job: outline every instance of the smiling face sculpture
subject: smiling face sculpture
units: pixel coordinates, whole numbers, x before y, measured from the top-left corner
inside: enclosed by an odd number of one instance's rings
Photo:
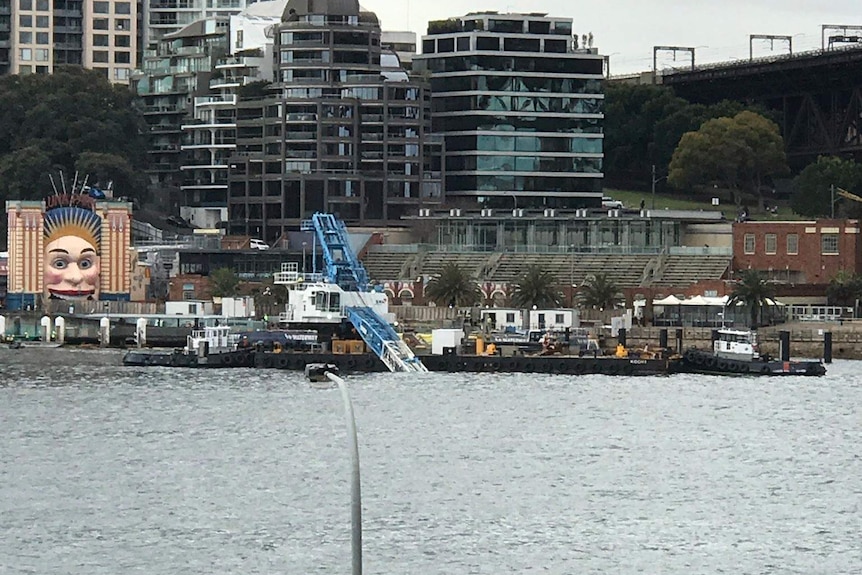
[[[44,261],[44,296],[53,299],[94,300],[99,299],[100,273],[100,242],[101,218],[91,211],[76,207],[62,207],[46,211],[44,223],[45,248]]]

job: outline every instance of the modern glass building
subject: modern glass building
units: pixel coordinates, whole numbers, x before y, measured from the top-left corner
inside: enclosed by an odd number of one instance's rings
[[[384,224],[418,212],[423,207],[439,205],[442,194],[440,165],[442,138],[430,136],[430,93],[427,83],[409,75],[388,60],[397,58],[394,52],[381,50],[381,29],[375,14],[360,9],[356,0],[288,0],[281,22],[274,30],[275,81],[266,95],[255,98],[240,97],[237,103],[236,152],[229,162],[229,226],[232,233],[251,235],[272,242],[318,211],[332,212],[349,224]]]
[[[601,205],[603,144],[602,121],[603,87],[603,58],[592,46],[578,48],[572,36],[572,19],[549,17],[543,14],[502,14],[487,12],[429,23],[428,34],[422,38],[422,54],[413,58],[414,71],[431,73],[433,131],[445,136],[445,184],[447,203],[490,208],[575,208]]]

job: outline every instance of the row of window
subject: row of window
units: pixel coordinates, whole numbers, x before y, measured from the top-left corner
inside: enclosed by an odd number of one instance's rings
[[[36,0],[35,5],[35,11],[50,11],[50,4],[49,0]],[[33,0],[19,0],[19,7],[21,11],[30,11],[34,9],[34,4]]]
[[[119,64],[131,64],[131,53],[124,51],[114,52],[114,63]],[[92,54],[93,63],[109,63],[109,51],[95,50]]]
[[[599,158],[553,157],[517,156],[479,156],[451,155],[446,158],[446,167],[450,172],[467,171],[532,172],[560,172],[564,173],[575,172],[596,173],[601,172],[602,162]]]
[[[595,98],[581,98],[534,96],[524,96],[478,95],[476,96],[451,96],[434,99],[434,110],[440,112],[452,111],[483,110],[509,112],[538,112],[584,114],[601,114],[602,100]]]
[[[821,236],[821,255],[835,255],[839,254],[839,238],[838,234],[830,233],[823,233]],[[778,240],[777,234],[768,233],[764,235],[764,253],[768,255],[777,255]],[[787,234],[786,238],[785,255],[798,255],[799,241],[798,234]],[[748,233],[744,235],[743,250],[746,255],[754,255],[756,252],[756,235],[752,233]]]
[[[440,53],[467,52],[473,49],[480,51],[501,51],[501,37],[476,37],[475,48],[471,47],[471,36],[463,36],[456,38],[442,38],[436,39],[436,48],[434,38],[423,40],[423,54]],[[502,50],[510,52],[557,53],[566,53],[569,41],[565,39],[513,38],[502,38]]]
[[[466,91],[479,91],[514,92],[570,94],[602,94],[601,81],[596,79],[550,78],[541,75],[533,76],[513,75],[509,76],[491,75],[471,75],[467,76],[432,77],[431,86],[433,94],[443,94],[447,92]]]
[[[35,44],[40,45],[50,45],[50,32],[35,32]],[[34,44],[34,33],[30,31],[19,31],[19,44]]]
[[[429,71],[438,73],[451,72],[504,71],[570,74],[590,74],[598,76],[603,75],[603,61],[600,59],[574,58],[516,57],[508,56],[470,55],[468,56],[454,56],[429,59],[425,62]]]
[[[92,45],[98,47],[106,47],[110,46],[110,36],[106,34],[94,34],[92,38]],[[131,35],[119,34],[114,37],[114,47],[131,47]]]

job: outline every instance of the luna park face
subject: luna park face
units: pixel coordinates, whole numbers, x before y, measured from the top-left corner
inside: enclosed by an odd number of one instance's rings
[[[94,246],[82,238],[72,235],[60,237],[46,245],[44,272],[44,283],[46,295],[53,299],[66,299],[87,300],[98,299],[100,267],[99,256]]]

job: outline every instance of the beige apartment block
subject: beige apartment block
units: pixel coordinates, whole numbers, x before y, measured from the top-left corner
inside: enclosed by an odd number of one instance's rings
[[[79,65],[102,72],[112,82],[128,84],[131,71],[136,67],[137,37],[137,3],[132,0],[11,0],[11,26],[9,60],[9,74],[52,73],[57,65]]]

